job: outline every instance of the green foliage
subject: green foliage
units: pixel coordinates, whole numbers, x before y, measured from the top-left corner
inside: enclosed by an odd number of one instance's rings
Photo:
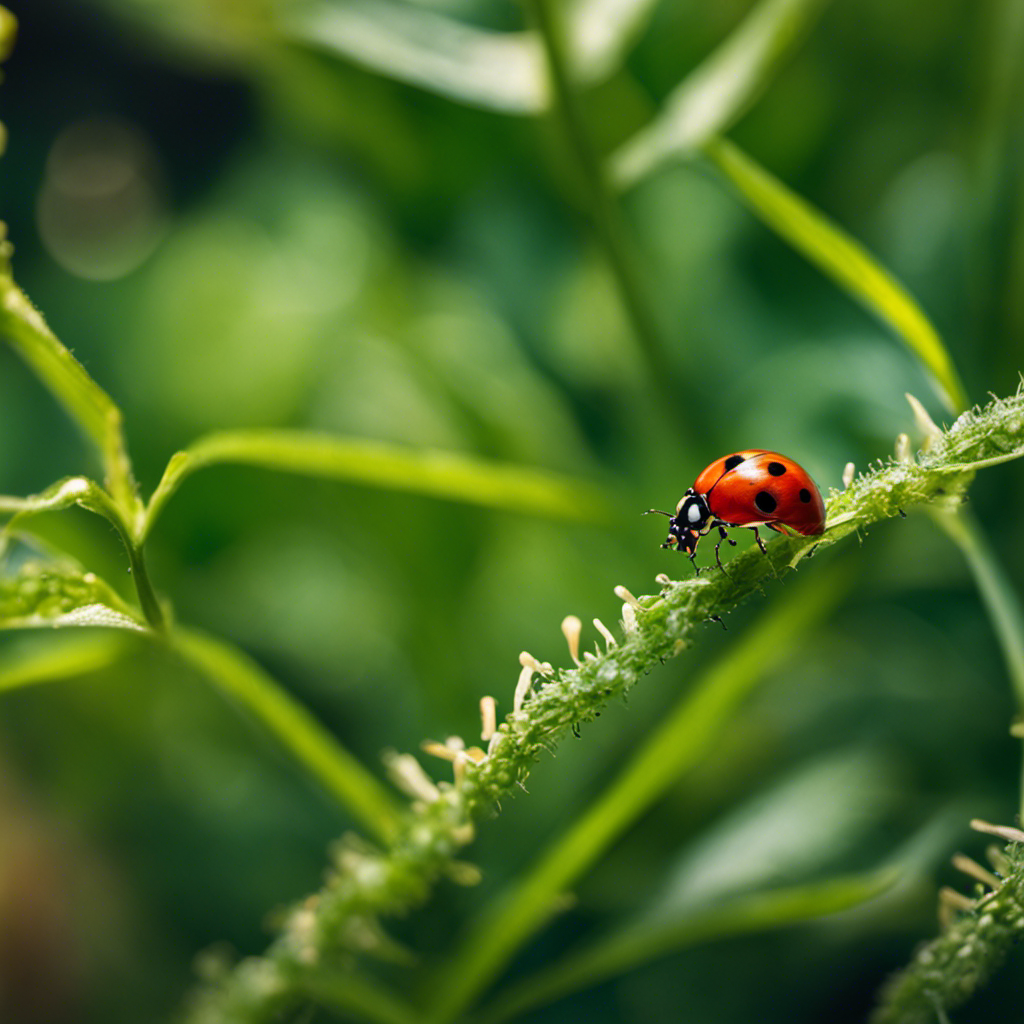
[[[233,154],[164,197],[156,150],[132,126],[114,164],[91,121],[53,142],[44,107],[13,104],[20,137],[51,149],[44,180],[15,162],[10,195],[37,214],[45,255],[16,213],[18,284],[2,241],[0,335],[77,427],[99,472],[83,475],[20,366],[0,366],[0,470],[31,496],[0,496],[0,629],[5,631],[0,690],[11,713],[0,747],[59,806],[118,849],[136,826],[143,838],[113,873],[146,881],[138,912],[161,921],[158,940],[119,941],[139,989],[116,1007],[69,1004],[68,1021],[152,1019],[178,999],[183,965],[212,934],[261,949],[254,919],[277,902],[271,944],[258,956],[211,951],[183,1016],[193,1024],[250,1024],[305,1015],[397,1024],[506,1021],[615,978],[622,987],[588,1016],[603,1024],[693,1010],[694,1019],[748,1020],[780,985],[794,1024],[822,1003],[814,978],[836,976],[898,918],[908,941],[922,931],[920,893],[950,835],[917,824],[960,800],[1022,799],[1006,763],[1004,668],[1024,708],[1024,620],[1011,573],[1023,550],[1010,474],[976,473],[1024,456],[1024,396],[970,409],[953,353],[973,380],[1004,393],[1019,368],[999,339],[1014,336],[1022,206],[1002,193],[1012,171],[1015,68],[1000,40],[972,154],[939,153],[952,93],[968,92],[942,47],[976,23],[954,9],[768,0],[749,5],[657,5],[649,0],[532,0],[518,13],[471,1],[279,0],[171,4],[94,0],[136,40],[159,41],[163,74],[195,76],[196,59],[247,86],[241,125],[189,111],[175,158],[190,163],[211,123]],[[766,556],[749,546],[726,566],[637,598],[620,586],[621,628],[580,656],[578,619],[563,621],[571,662],[558,669],[525,653],[501,722],[472,742],[474,706],[513,650],[543,642],[567,607],[607,602],[610,582],[689,563],[658,550],[637,510],[676,498],[708,459],[747,443],[792,450],[830,488],[824,536],[773,536]],[[1021,930],[1018,847],[998,861],[1005,881],[971,907],[891,984],[876,1019],[909,1024],[955,1007],[987,980]],[[2,950],[60,950],[41,977],[78,962],[72,940],[35,947],[18,937],[19,864],[47,865],[0,840],[0,1016],[20,1022],[52,1016],[16,999]],[[93,280],[60,247],[136,211],[165,242],[119,281]],[[921,451],[900,433],[894,460],[877,461],[906,418],[900,395],[928,379],[958,420],[941,430],[914,399]],[[797,936],[799,971],[761,964],[761,933],[827,918],[831,943]],[[102,917],[117,898],[91,878],[104,909],[82,918],[96,975],[104,937],[131,931]],[[548,114],[560,163],[537,160],[522,120]],[[682,692],[635,684],[692,647]],[[0,831],[46,831],[0,786]],[[914,359],[899,361],[871,322],[850,321],[848,298],[890,327]],[[915,523],[931,519],[962,554],[982,600],[966,592],[961,564]],[[723,964],[750,983],[733,993],[687,976]],[[432,734],[422,750],[450,765],[452,781],[436,781],[405,748]],[[145,55],[131,69],[132,110],[145,109]],[[324,839],[344,828],[321,886],[314,881]],[[684,950],[665,993],[643,979]],[[773,233],[750,235],[724,185]],[[973,295],[957,277],[966,237],[973,238]],[[921,108],[884,121],[910,80]],[[256,745],[267,735],[288,758],[281,776]],[[0,60],[10,52],[16,21],[0,8]],[[890,854],[890,836],[914,833],[914,857]],[[260,728],[238,733],[220,698]],[[807,258],[820,278],[787,261],[783,242]],[[972,159],[984,172],[969,190],[957,175]],[[480,830],[479,867],[459,859]],[[1016,16],[1000,9],[994,20],[1016,39]],[[23,66],[60,79],[33,50]],[[380,752],[399,800],[372,768]],[[126,560],[134,600],[119,595]],[[749,946],[700,947],[744,935]],[[97,185],[129,182],[112,200]]]

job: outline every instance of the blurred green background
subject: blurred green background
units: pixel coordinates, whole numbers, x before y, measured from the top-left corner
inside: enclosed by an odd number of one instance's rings
[[[415,750],[423,738],[476,734],[478,698],[491,693],[509,711],[521,650],[563,664],[562,616],[618,618],[613,584],[649,594],[657,572],[689,573],[643,508],[669,508],[713,457],[748,446],[782,450],[805,465],[823,489],[839,487],[843,466],[890,455],[896,433],[913,428],[905,391],[949,421],[918,364],[891,335],[762,225],[701,161],[665,167],[628,194],[623,207],[673,372],[670,413],[654,398],[562,138],[549,121],[465,106],[272,31],[259,1],[13,0],[22,29],[0,95],[9,141],[0,171],[17,278],[62,340],[125,410],[129,443],[146,494],[175,450],[215,428],[285,426],[448,449],[584,477],[607,491],[613,514],[600,523],[550,521],[421,497],[236,468],[208,470],[183,486],[149,545],[151,573],[181,619],[241,644],[376,771],[382,749]],[[934,927],[934,884],[958,883],[945,861],[955,846],[984,850],[960,825],[973,815],[1011,822],[1019,805],[1019,746],[1007,733],[1014,710],[1003,660],[960,555],[924,516],[910,516],[801,568],[808,575],[845,559],[856,582],[827,622],[767,678],[711,758],[641,822],[579,886],[578,901],[520,959],[522,971],[634,914],[665,891],[803,880],[877,865],[938,814],[956,821],[929,843],[919,884],[904,886],[871,913],[679,953],[524,1020],[748,1022],[862,1021],[880,983]],[[222,941],[245,954],[267,944],[269,913],[318,886],[329,841],[353,824],[256,727],[183,668],[143,645],[115,670],[5,694],[0,705],[0,1005],[9,1024],[159,1021],[180,1005],[198,951]],[[731,137],[866,245],[913,291],[942,333],[975,401],[1016,390],[1024,319],[1019,3],[836,1]],[[469,851],[486,876],[476,891],[447,887],[398,929],[411,946],[437,951],[596,794],[693,676],[731,645],[766,602],[758,599],[717,626],[535,769],[527,795],[506,804]],[[647,122],[666,95],[751,9],[746,0],[662,0],[618,71],[586,94],[597,141],[609,151]],[[0,493],[32,494],[65,474],[97,471],[82,440],[22,363],[0,348]],[[1012,580],[1022,579],[1024,477],[1014,463],[981,474],[971,499]],[[125,559],[107,525],[76,512],[52,518],[51,536],[128,594]],[[969,1011],[974,1022],[1016,1019],[1022,1010],[1019,956]],[[522,26],[515,6],[479,0],[442,0],[444,13],[496,29]],[[6,635],[0,659],[56,638]],[[759,850],[773,830],[797,843]]]

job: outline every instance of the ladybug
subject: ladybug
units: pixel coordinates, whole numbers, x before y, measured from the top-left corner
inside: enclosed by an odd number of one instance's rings
[[[783,534],[812,536],[824,533],[825,511],[821,494],[806,470],[789,458],[768,450],[746,450],[722,457],[705,468],[679,502],[675,514],[653,509],[647,512],[666,515],[670,518],[669,534],[663,547],[687,552],[698,574],[700,570],[694,561],[698,540],[717,527],[720,536],[715,549],[716,562],[724,570],[718,553],[724,539],[734,546],[736,542],[728,537],[727,528],[740,527],[752,529],[761,552],[768,553],[757,529],[762,525]]]

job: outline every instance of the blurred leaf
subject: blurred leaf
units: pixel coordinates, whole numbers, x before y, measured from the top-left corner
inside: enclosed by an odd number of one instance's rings
[[[18,23],[14,15],[6,7],[0,7],[0,62],[6,60],[10,55],[13,49],[17,35]]]
[[[846,853],[864,833],[890,811],[899,791],[889,760],[869,751],[854,749],[837,752],[799,767],[791,774],[730,812],[683,852],[662,893],[654,900],[644,921],[654,921],[749,890],[802,878]],[[856,798],[836,798],[841,794],[856,794]]]
[[[10,271],[8,242],[0,240],[0,332],[46,386],[100,451],[112,495],[126,514],[134,516],[139,504],[123,434],[121,412],[114,402],[52,333],[43,318],[13,281]]]
[[[197,632],[178,629],[169,637],[173,648],[229,698],[246,709],[271,732],[280,743],[351,812],[380,838],[388,838],[395,833],[401,808],[390,791],[371,774],[302,706],[247,655],[228,644]]]
[[[126,648],[118,634],[100,634],[60,645],[48,643],[46,647],[19,656],[0,666],[0,693],[32,685],[70,679],[100,671],[114,664],[124,656]]]
[[[319,0],[283,11],[281,18],[282,31],[293,41],[319,47],[369,69],[463,102],[509,113],[535,113],[545,108],[548,98],[541,53],[537,40],[526,32],[496,33],[465,25],[437,13],[388,0],[345,0],[344,4]]]
[[[857,242],[726,139],[716,138],[707,142],[703,150],[725,178],[729,180],[758,216],[840,286],[843,290],[890,326],[917,357],[932,378],[938,393],[951,411],[962,411],[967,405],[966,395],[950,356],[937,332],[920,308],[898,281]]]
[[[694,70],[664,102],[656,119],[627,142],[612,158],[612,174],[622,187],[630,187],[669,158],[692,154],[716,135],[725,131],[767,86],[769,81],[806,35],[828,0],[762,0],[722,44]]]
[[[822,918],[857,906],[885,892],[900,876],[896,869],[883,870],[738,897],[720,905],[650,926],[629,926],[587,950],[571,956],[511,988],[478,1016],[479,1024],[498,1024],[530,1009],[626,972],[648,961],[699,944]]]
[[[611,74],[619,67],[634,40],[646,23],[657,0],[576,0],[567,5],[566,22],[573,65],[578,76],[586,82],[598,81]]]
[[[533,32],[495,32],[474,27],[431,10],[391,0],[314,0],[282,9],[279,22],[285,35],[294,41],[314,46],[374,71],[467,104],[510,114],[537,114],[547,109],[550,99],[546,67],[539,39]],[[568,5],[565,15],[573,68],[583,82],[597,82],[615,71],[654,7],[655,0],[578,0]]]
[[[276,430],[256,430],[215,433],[197,441],[186,451],[173,456],[150,502],[145,532],[149,532],[161,510],[186,477],[207,466],[227,463],[240,464],[422,494],[496,508],[577,521],[595,521],[606,517],[609,505],[605,496],[589,483],[532,468],[485,462],[459,453],[402,447],[364,439],[338,438],[307,432]]]
[[[714,745],[739,704],[793,648],[799,640],[833,610],[848,590],[852,578],[845,569],[837,568],[799,582],[688,691],[616,779],[546,852],[521,881],[516,882],[479,922],[464,942],[461,950],[439,981],[439,997],[431,1020],[453,1020],[488,983],[528,937],[549,919],[565,890],[685,772],[693,769]]]
[[[146,632],[147,628],[137,617],[136,612],[126,605],[106,583],[91,573],[77,571],[69,567],[53,568],[34,562],[24,563],[16,577],[0,579],[0,629],[16,629],[76,627],[102,627]]]

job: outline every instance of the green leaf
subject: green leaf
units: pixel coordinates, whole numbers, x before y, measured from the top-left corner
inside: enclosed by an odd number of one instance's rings
[[[684,849],[672,867],[664,887],[636,924],[657,927],[660,921],[747,892],[766,889],[771,886],[802,881],[825,870],[852,849],[893,810],[898,791],[891,760],[872,750],[854,748],[831,752],[795,769],[725,814]],[[836,800],[836,793],[858,793],[856,801]]]
[[[738,897],[719,905],[663,923],[657,928],[630,928],[523,981],[497,999],[477,1017],[479,1024],[499,1024],[535,1007],[626,972],[640,964],[695,945],[817,919],[855,907],[882,894],[896,882],[900,873],[892,868],[875,872]]]
[[[126,648],[119,634],[111,633],[79,638],[56,646],[50,639],[44,648],[20,655],[0,667],[0,693],[33,685],[71,679],[102,671],[118,661],[125,655]]]
[[[0,629],[17,629],[83,627],[100,627],[146,632],[147,628],[138,618],[136,612],[124,603],[108,585],[94,574],[63,566],[57,568],[29,561],[23,565],[16,576],[0,579]]]
[[[39,494],[24,497],[18,496],[0,495],[0,515],[10,514],[16,517],[38,513],[62,510],[77,504],[88,503],[90,498],[95,496],[97,485],[85,477],[67,477],[55,483]]]
[[[372,775],[303,707],[247,655],[230,645],[200,633],[178,628],[169,635],[169,642],[184,660],[200,670],[213,685],[248,711],[343,805],[379,837],[388,838],[395,833],[401,811],[391,792]]]
[[[828,0],[762,0],[732,34],[683,81],[666,99],[657,118],[628,141],[612,158],[612,175],[622,187],[630,187],[668,159],[690,155],[734,123],[764,89],[783,63],[803,40]]]
[[[281,31],[293,41],[320,48],[371,70],[468,104],[508,113],[533,113],[544,109],[548,100],[542,58],[536,40],[526,32],[496,33],[466,25],[429,10],[387,0],[345,0],[344,4],[319,1],[284,9],[280,19]]]
[[[428,1019],[433,1024],[455,1020],[496,975],[524,942],[551,917],[566,889],[588,869],[608,847],[686,772],[692,770],[712,749],[740,703],[794,647],[802,636],[825,618],[847,592],[853,579],[845,568],[837,568],[799,582],[688,691],[607,790],[549,848],[523,879],[514,884],[470,933],[438,981],[438,999]]]
[[[384,75],[470,105],[509,114],[539,114],[551,103],[547,72],[540,42],[534,32],[496,32],[477,28],[428,9],[391,0],[310,0],[299,5],[284,5],[278,19],[279,28],[290,40],[321,49]],[[578,0],[567,5],[565,16],[574,73],[583,82],[594,82],[614,73],[649,16],[656,0]]]
[[[962,411],[968,404],[965,392],[951,358],[936,330],[913,299],[896,279],[862,246],[734,145],[723,138],[709,140],[704,149],[705,154],[762,220],[834,281],[853,298],[891,327],[918,359],[932,379],[938,393],[951,411]]]
[[[122,428],[122,414],[111,398],[91,377],[83,367],[52,333],[43,318],[12,279],[8,260],[9,248],[0,252],[0,333],[35,373],[100,452],[109,488],[123,515],[132,521],[141,511]]]
[[[608,514],[608,500],[591,484],[538,469],[488,462],[454,452],[412,448],[370,440],[334,437],[306,432],[267,429],[218,433],[205,437],[172,458],[150,502],[143,535],[147,535],[160,512],[185,478],[202,468],[218,464],[240,464],[422,494],[495,508],[578,521],[599,521]]]

